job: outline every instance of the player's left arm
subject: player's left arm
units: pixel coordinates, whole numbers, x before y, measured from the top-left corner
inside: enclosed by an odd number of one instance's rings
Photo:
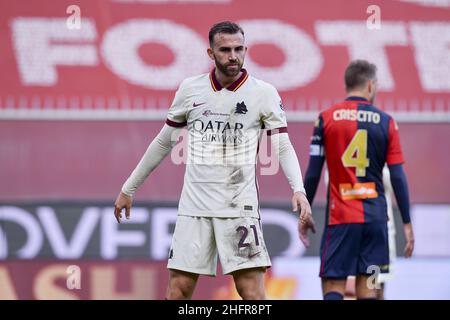
[[[310,205],[306,196],[306,192],[303,183],[302,174],[299,162],[295,151],[289,138],[287,130],[287,124],[285,114],[281,100],[275,88],[271,87],[268,91],[268,96],[266,100],[266,107],[263,112],[263,121],[265,126],[268,130],[268,134],[271,138],[272,151],[277,155],[284,174],[288,181],[293,192],[292,201],[292,208],[294,212],[300,211],[299,233],[302,225],[315,232],[315,226]],[[305,245],[309,245],[309,239],[302,239],[300,232],[300,238]]]
[[[279,161],[283,171],[290,185],[293,192],[292,201],[292,208],[293,212],[298,212],[300,209],[300,216],[298,228],[299,234],[299,238],[306,247],[309,247],[309,241],[308,232],[309,228],[315,234],[315,226],[310,205],[308,201],[303,183],[301,170],[298,159],[287,132],[272,134],[278,130],[272,130],[268,132],[271,134],[271,142],[274,153],[278,156]]]
[[[278,128],[274,130],[269,130],[268,133],[271,137],[271,142],[272,148],[278,159],[282,168],[284,174],[288,181],[293,193],[292,205],[294,213],[301,209],[300,217],[311,212],[305,191],[303,183],[302,174],[298,159],[287,132],[278,133]]]
[[[408,184],[406,175],[403,169],[403,164],[404,162],[397,125],[392,118],[389,125],[389,131],[388,148],[386,161],[388,165],[390,174],[390,178],[392,186],[401,215],[404,226],[404,231],[406,242],[406,244],[404,252],[406,257],[410,257],[414,249],[414,234],[410,216],[410,206]]]

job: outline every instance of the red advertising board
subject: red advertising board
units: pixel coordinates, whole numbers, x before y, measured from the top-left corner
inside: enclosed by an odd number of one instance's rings
[[[281,93],[288,111],[316,111],[343,97],[342,73],[350,59],[366,58],[376,63],[379,69],[379,105],[384,108],[401,112],[426,112],[426,117],[409,114],[401,118],[420,120],[426,119],[432,111],[444,113],[447,120],[450,107],[450,79],[448,75],[450,64],[450,12],[447,6],[425,5],[428,1],[378,1],[376,6],[369,6],[366,2],[357,0],[335,1],[321,0],[313,1],[284,0],[280,2],[269,0],[188,0],[166,1],[144,0],[80,0],[76,7],[68,0],[27,1],[5,0],[0,4],[0,49],[2,53],[0,85],[0,118],[99,118],[104,119],[143,118],[151,119],[163,117],[176,88],[184,78],[208,71],[212,65],[206,54],[208,29],[216,22],[229,19],[239,22],[246,32],[246,40],[249,50],[245,64],[250,73],[275,85]]]

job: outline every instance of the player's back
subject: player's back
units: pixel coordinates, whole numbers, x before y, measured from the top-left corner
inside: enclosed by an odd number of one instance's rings
[[[319,123],[330,179],[328,199],[328,224],[332,225],[344,223],[360,223],[387,220],[382,173],[383,167],[386,162],[391,163],[403,162],[395,123],[389,115],[374,106],[364,98],[356,97],[349,97],[343,102],[333,106],[320,114]]]

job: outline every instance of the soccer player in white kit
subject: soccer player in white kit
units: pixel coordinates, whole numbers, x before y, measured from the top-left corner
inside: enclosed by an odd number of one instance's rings
[[[243,30],[233,22],[226,21],[214,25],[209,32],[210,48],[206,51],[215,64],[215,68],[209,73],[189,78],[181,83],[168,113],[166,123],[156,138],[152,141],[143,157],[123,186],[115,202],[115,216],[120,224],[122,208],[129,219],[133,194],[149,174],[170,151],[176,141],[174,133],[187,126],[188,134],[188,154],[183,188],[178,209],[178,216],[168,260],[169,280],[166,299],[184,299],[191,298],[199,275],[215,275],[219,256],[224,274],[232,274],[238,292],[243,299],[265,299],[264,272],[271,264],[264,240],[260,222],[258,192],[256,177],[256,162],[260,138],[265,128],[271,137],[272,150],[276,153],[293,192],[292,201],[293,211],[300,211],[299,223],[314,226],[310,206],[305,195],[301,171],[295,151],[288,137],[286,119],[281,100],[275,88],[271,85],[255,78],[242,68],[246,52]]]
[[[394,218],[392,196],[394,191],[390,179],[390,173],[388,168],[386,165],[383,169],[383,183],[385,191],[386,205],[387,205],[388,221],[387,223],[388,227],[388,234],[389,256],[389,273],[379,273],[376,280],[380,287],[377,291],[377,300],[385,300],[385,284],[394,277],[394,273],[395,263],[397,255],[396,248],[396,232]]]

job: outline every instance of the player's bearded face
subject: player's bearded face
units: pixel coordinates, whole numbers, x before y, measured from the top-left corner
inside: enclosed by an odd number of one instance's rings
[[[214,60],[217,69],[223,74],[228,77],[236,77],[240,72],[242,68],[244,61],[246,50],[244,43],[244,38],[241,33],[231,34],[226,34],[220,33],[215,35],[214,39],[214,43],[211,56]]]
[[[243,64],[243,62],[236,58],[225,63],[221,63],[221,61],[214,55],[215,64],[218,69],[225,75],[228,77],[233,77],[237,76],[242,68]]]

